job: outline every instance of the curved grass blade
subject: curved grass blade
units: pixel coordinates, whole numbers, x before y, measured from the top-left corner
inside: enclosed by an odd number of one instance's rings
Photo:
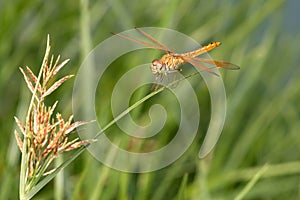
[[[263,166],[253,177],[244,188],[234,199],[235,200],[240,200],[244,199],[247,193],[252,189],[255,184],[269,168],[269,165],[267,164]]]
[[[26,194],[24,196],[25,199],[29,199],[31,198],[38,192],[49,182],[62,170],[66,167],[82,153],[89,145],[90,144],[85,144],[87,145],[82,146],[75,152],[64,162],[58,167],[52,173],[48,175],[42,180],[38,183]],[[170,83],[167,86],[159,88],[158,90],[152,92],[140,100],[135,103],[124,111],[109,123],[105,126],[101,132],[97,133],[95,137],[92,139],[96,139],[102,134],[109,128],[119,120],[126,115],[135,108],[142,104],[144,102],[152,97],[168,88],[169,88],[179,83],[179,82],[191,77],[195,75],[199,74],[199,72],[195,72],[195,73],[189,75]]]

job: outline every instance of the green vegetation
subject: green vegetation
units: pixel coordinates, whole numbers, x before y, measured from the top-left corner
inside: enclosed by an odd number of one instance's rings
[[[296,20],[298,16],[291,16],[296,7],[291,0],[257,1],[223,1],[217,0],[207,1],[185,0],[144,2],[135,0],[128,2],[118,0],[112,1],[28,1],[13,0],[0,2],[1,23],[0,36],[0,134],[0,199],[17,199],[19,189],[20,153],[14,137],[14,131],[17,126],[14,121],[15,115],[24,123],[31,95],[18,68],[28,66],[37,74],[43,58],[48,33],[51,37],[52,54],[61,56],[61,60],[70,59],[67,67],[61,70],[59,79],[68,74],[76,74],[83,60],[90,50],[102,41],[111,36],[111,32],[119,32],[136,27],[163,27],[173,29],[190,36],[203,45],[213,41],[220,41],[224,43],[210,54],[213,58],[231,61],[242,68],[238,71],[221,71],[227,95],[227,117],[224,129],[214,151],[206,159],[199,160],[198,155],[210,118],[210,100],[208,91],[201,77],[195,76],[190,78],[199,100],[201,112],[201,120],[198,133],[192,145],[184,155],[170,166],[154,172],[139,174],[124,173],[107,167],[95,159],[86,150],[81,154],[32,199],[205,199],[300,199],[299,182],[300,164],[299,160],[300,144],[299,132],[300,127],[299,78],[300,30]],[[130,116],[139,124],[146,124],[150,122],[148,112],[151,105],[158,102],[165,106],[169,117],[162,131],[150,141],[133,140],[125,134],[115,125],[107,130],[107,136],[120,146],[137,152],[160,148],[170,141],[178,129],[176,112],[172,110],[179,105],[170,92],[164,91],[147,100],[132,111]],[[133,66],[146,63],[159,56],[159,52],[152,50],[141,50],[124,55],[113,62],[99,83],[96,99],[98,103],[96,107],[98,121],[104,128],[113,118],[110,109],[111,94],[114,85],[122,75]],[[58,98],[59,102],[56,109],[66,118],[72,114],[72,78],[50,95],[46,103],[51,106]],[[139,88],[130,101],[131,105],[148,95],[150,86]],[[71,156],[73,152],[69,152],[56,163],[58,165]],[[183,67],[187,75],[191,72]],[[151,73],[148,67],[144,73]]]

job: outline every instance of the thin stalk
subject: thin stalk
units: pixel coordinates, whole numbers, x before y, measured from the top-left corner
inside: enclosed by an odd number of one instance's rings
[[[27,136],[26,134],[24,135],[22,151],[21,165],[20,178],[20,182],[19,191],[20,199],[27,199],[25,198],[26,188],[26,173],[28,164],[27,153]],[[51,47],[50,48],[50,43],[49,34],[47,37],[47,41],[46,50],[42,64],[38,76],[34,90],[27,113],[26,120],[26,124],[29,122],[30,118],[31,111],[34,103],[34,101],[38,87],[43,71],[44,68],[46,64],[48,56],[49,56]],[[29,130],[26,130],[26,132],[27,134]]]
[[[264,165],[255,175],[251,180],[238,195],[238,197],[237,195],[235,199],[234,197],[234,200],[240,200],[244,199],[247,193],[252,189],[255,184],[262,176],[268,169],[269,168],[268,164]]]

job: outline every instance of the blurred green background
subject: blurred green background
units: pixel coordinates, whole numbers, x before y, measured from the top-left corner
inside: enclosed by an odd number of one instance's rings
[[[52,53],[72,60],[61,73],[68,74],[75,74],[84,58],[90,50],[102,41],[111,36],[111,32],[119,32],[136,27],[164,27],[173,29],[190,36],[203,45],[211,41],[222,41],[223,45],[210,54],[213,58],[231,61],[242,68],[238,71],[222,71],[227,94],[227,117],[224,129],[214,151],[206,159],[198,160],[198,151],[210,119],[210,98],[204,83],[197,77],[200,84],[195,86],[199,93],[201,116],[200,128],[194,143],[182,157],[170,166],[155,172],[140,174],[123,173],[106,167],[93,158],[89,153],[85,152],[63,171],[63,185],[58,185],[59,181],[49,183],[34,199],[196,199],[237,199],[242,195],[244,199],[300,199],[300,135],[300,91],[299,67],[300,57],[300,25],[298,21],[300,4],[299,0],[276,0],[264,1],[260,0],[226,1],[217,0],[205,1],[190,0],[144,1],[135,0],[131,1],[111,0],[103,1],[65,1],[12,0],[0,2],[0,130],[1,134],[0,147],[0,199],[17,199],[20,156],[13,134],[15,127],[13,116],[18,116],[23,121],[30,96],[18,67],[30,66],[37,73],[42,61],[47,33],[51,36]],[[118,72],[113,68],[107,71],[101,91],[98,96],[99,108],[96,109],[99,116],[100,124],[104,125],[112,119],[109,109],[111,91],[116,79],[124,73],[132,63],[145,58],[150,62],[154,57],[136,52],[115,62]],[[66,83],[47,100],[51,103],[59,99],[58,110],[66,117],[72,113],[71,105],[73,80]],[[177,128],[168,123],[162,136],[152,139],[160,146],[168,141]],[[141,123],[148,123],[147,110],[152,102],[148,100],[144,107],[138,109],[132,114]],[[125,147],[136,142],[125,137],[116,127],[112,127],[112,138],[117,138]],[[255,173],[268,162],[268,170],[260,176],[258,180],[253,186]],[[132,103],[145,95],[145,90],[133,96]],[[159,102],[159,95],[154,97],[153,102]]]

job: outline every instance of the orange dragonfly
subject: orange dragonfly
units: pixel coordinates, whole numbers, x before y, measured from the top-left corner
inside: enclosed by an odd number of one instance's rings
[[[156,59],[152,61],[150,68],[152,72],[156,77],[157,84],[154,90],[157,90],[160,83],[163,81],[164,77],[168,78],[168,73],[179,72],[183,71],[179,67],[183,64],[187,62],[203,70],[211,73],[218,76],[214,71],[200,63],[206,63],[212,65],[216,67],[221,68],[232,70],[236,70],[240,69],[238,66],[229,62],[220,60],[212,60],[196,57],[207,52],[221,45],[221,42],[213,42],[196,50],[185,53],[179,54],[170,49],[169,47],[160,42],[155,39],[150,35],[144,31],[139,28],[134,28],[144,36],[154,43],[154,44],[135,39],[116,33],[112,33],[124,39],[141,44],[145,46],[160,50],[166,53],[161,59]]]

